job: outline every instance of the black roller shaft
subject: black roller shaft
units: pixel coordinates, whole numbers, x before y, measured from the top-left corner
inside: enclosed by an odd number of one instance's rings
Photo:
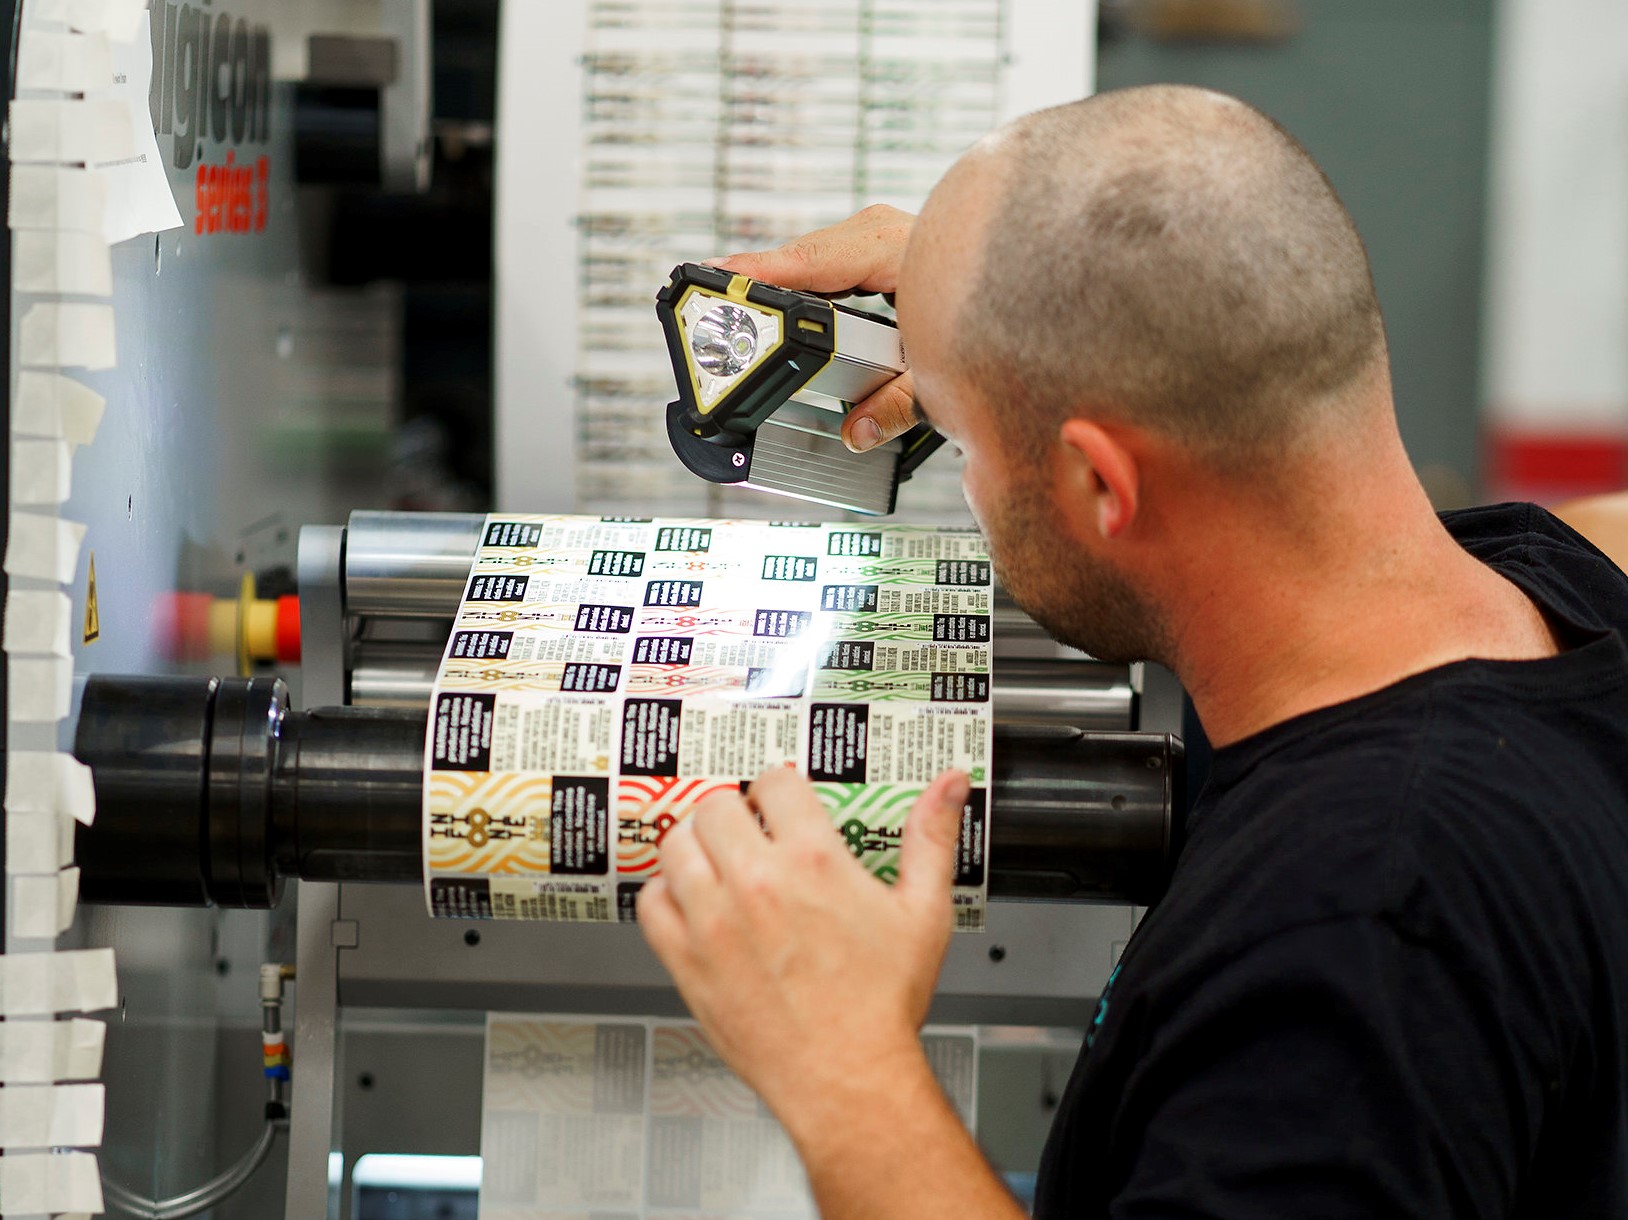
[[[292,712],[281,681],[95,676],[87,683],[75,750],[95,775],[98,812],[94,826],[79,828],[81,895],[89,902],[266,907],[275,905],[284,879],[416,883],[422,879],[422,764],[426,713],[420,709],[333,708]],[[990,895],[994,898],[1152,903],[1160,894],[1179,845],[1180,743],[1164,735],[1080,732],[1054,726],[1004,726],[997,722],[992,796]]]

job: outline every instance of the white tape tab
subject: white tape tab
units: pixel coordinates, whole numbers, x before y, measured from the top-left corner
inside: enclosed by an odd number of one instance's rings
[[[5,871],[9,874],[53,874],[72,863],[74,844],[74,819],[56,814],[10,812],[6,818],[6,850]]]
[[[102,1138],[106,1088],[99,1083],[55,1085],[19,1085],[0,1089],[0,1146],[8,1148],[89,1147],[99,1145]]]
[[[71,491],[71,448],[65,440],[14,440],[11,447],[11,499],[14,504],[33,505],[56,505],[67,499]]]
[[[18,511],[11,514],[3,571],[10,575],[68,583],[75,578],[78,557],[86,530],[84,524],[41,514]]]
[[[12,813],[67,815],[88,826],[94,819],[95,803],[93,775],[90,768],[67,753],[59,752],[18,750],[8,754],[5,796],[5,808]]]
[[[0,1016],[48,1015],[61,1012],[88,1012],[115,1007],[118,1001],[114,954],[111,948],[42,953],[11,953],[0,955]]]
[[[80,93],[107,88],[112,75],[111,51],[106,32],[82,33],[57,33],[32,28],[22,31],[19,47],[16,84],[19,89],[38,89]]]
[[[101,296],[112,296],[111,252],[99,236],[87,233],[23,230],[15,235],[14,288],[19,292]]]
[[[10,654],[46,654],[64,657],[71,656],[70,627],[73,605],[68,595],[60,591],[14,590],[7,596],[4,613],[5,648]]]
[[[73,445],[87,444],[93,441],[105,411],[106,399],[83,383],[59,373],[36,370],[23,370],[18,373],[16,398],[12,419],[12,431],[23,435],[64,439]]]
[[[50,939],[59,935],[72,925],[78,896],[79,872],[78,868],[67,868],[55,874],[43,876],[27,875],[12,877],[9,890],[11,896],[9,929],[12,934],[23,939]]]
[[[125,101],[94,99],[52,100],[20,99],[10,102],[11,140],[9,150],[12,162],[95,164],[125,159],[137,153]]]
[[[14,658],[8,658],[8,715],[12,721],[35,723],[53,723],[67,717],[70,708],[72,680],[72,660],[67,658]]]
[[[83,367],[94,370],[112,368],[116,362],[116,351],[113,308],[109,305],[69,303],[36,303],[23,315],[20,332],[20,364],[26,367]]]
[[[79,31],[106,33],[113,41],[128,42],[135,37],[146,14],[147,0],[29,0],[27,12],[34,20],[60,21]]]
[[[8,214],[9,226],[14,229],[73,230],[101,235],[105,229],[108,194],[107,180],[102,172],[94,169],[39,165],[19,165],[13,169]]]
[[[10,1021],[0,1024],[0,1081],[7,1083],[50,1083],[68,1080],[93,1081],[100,1074],[107,1027],[100,1021],[82,1018],[59,1021]],[[0,1214],[5,1210],[0,1200]]]
[[[104,1208],[97,1157],[89,1152],[10,1154],[0,1159],[0,1213],[11,1215],[52,1214],[72,1212],[101,1213]]]

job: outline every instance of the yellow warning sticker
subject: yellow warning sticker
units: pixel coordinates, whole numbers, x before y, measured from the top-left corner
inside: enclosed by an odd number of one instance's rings
[[[98,639],[100,634],[100,627],[97,586],[94,550],[89,555],[88,577],[83,628],[83,642],[88,645]]]

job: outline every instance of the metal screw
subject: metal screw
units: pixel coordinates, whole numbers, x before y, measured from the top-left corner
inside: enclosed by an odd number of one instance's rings
[[[479,930],[475,929],[469,929],[464,934],[463,940],[466,945],[473,946],[479,945],[481,941],[481,934]]]
[[[371,1073],[364,1072],[359,1075],[357,1082],[359,1088],[363,1090],[370,1090],[374,1087],[375,1079]]]
[[[988,951],[989,959],[993,962],[998,963],[1004,960],[1006,956],[1006,949],[1001,945],[992,945]]]

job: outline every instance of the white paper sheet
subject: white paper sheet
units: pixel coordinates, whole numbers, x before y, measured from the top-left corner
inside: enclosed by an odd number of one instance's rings
[[[65,583],[72,581],[76,572],[78,555],[86,530],[85,524],[36,513],[14,511],[11,515],[3,570],[11,576],[31,577]]]
[[[18,375],[16,396],[12,416],[12,431],[20,435],[64,439],[74,446],[92,443],[105,411],[106,399],[79,381],[58,373],[39,370],[21,370]]]
[[[61,591],[13,590],[6,599],[4,614],[4,627],[7,652],[13,654],[45,654],[63,657],[71,656],[70,623],[73,607],[71,599]]]
[[[0,1089],[0,1148],[92,1147],[101,1144],[105,1101],[105,1087],[100,1084],[66,1084],[62,1085],[17,1085]]]
[[[41,953],[13,953],[0,955],[0,1016],[10,1017],[72,1012],[90,1012],[115,1007],[118,1003],[114,951],[109,948]]]
[[[101,1213],[104,1208],[97,1157],[93,1153],[72,1152],[8,1155],[0,1159],[0,1206],[6,1214],[22,1215],[66,1212]]]
[[[139,36],[128,42],[113,45],[112,62],[115,85],[111,93],[125,108],[129,152],[96,166],[105,175],[108,193],[103,236],[110,245],[143,234],[180,227],[183,222],[172,193],[152,122],[148,99],[152,67],[151,33],[145,23]]]
[[[8,812],[66,815],[88,825],[94,820],[95,804],[93,777],[90,768],[67,753],[17,750],[8,754],[5,795],[5,805]]]

